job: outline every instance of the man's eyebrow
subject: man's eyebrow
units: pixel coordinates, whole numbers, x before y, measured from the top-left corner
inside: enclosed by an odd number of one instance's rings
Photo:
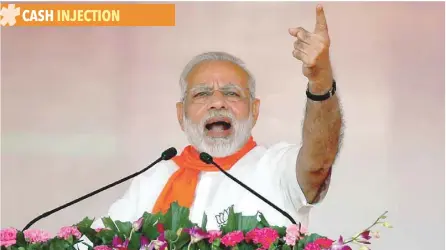
[[[243,89],[242,87],[236,84],[232,83],[228,83],[228,84],[222,87],[221,89],[236,89],[242,91]]]
[[[191,92],[200,91],[206,91],[213,90],[213,87],[206,83],[201,83],[197,84],[188,90]],[[232,83],[229,83],[218,89],[223,90],[232,90],[237,89],[235,90],[243,91],[243,88],[240,86],[236,84]]]
[[[205,83],[201,83],[199,84],[198,84],[191,88],[190,89],[189,91],[206,90],[213,89]]]

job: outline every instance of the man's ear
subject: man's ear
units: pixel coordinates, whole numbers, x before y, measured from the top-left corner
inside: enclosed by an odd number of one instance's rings
[[[253,120],[253,127],[254,127],[257,121],[259,115],[260,101],[260,100],[256,98],[256,100],[255,98],[251,105]]]
[[[183,118],[184,110],[184,106],[183,102],[177,102],[176,106],[177,110],[177,118],[179,123],[182,130],[184,131],[183,121],[184,117]]]

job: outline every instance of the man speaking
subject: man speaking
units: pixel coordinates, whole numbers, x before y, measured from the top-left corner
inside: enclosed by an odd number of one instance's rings
[[[134,221],[141,217],[144,212],[165,212],[173,201],[190,208],[190,218],[193,222],[200,223],[204,212],[208,215],[208,229],[216,229],[226,221],[229,208],[233,205],[236,212],[241,212],[246,215],[254,215],[260,210],[272,225],[286,225],[290,223],[286,217],[225,175],[217,168],[200,160],[200,152],[207,152],[219,166],[292,216],[297,221],[307,226],[310,207],[323,199],[328,188],[332,166],[338,152],[341,134],[342,118],[331,67],[329,53],[330,42],[326,20],[322,6],[316,6],[316,24],[313,32],[300,28],[289,28],[289,34],[296,38],[293,47],[292,55],[303,63],[302,72],[308,79],[308,88],[306,93],[299,93],[307,96],[306,111],[303,125],[301,145],[284,143],[278,143],[268,148],[257,144],[251,133],[258,117],[260,100],[256,98],[254,77],[241,60],[225,52],[211,52],[198,55],[189,62],[180,76],[181,100],[177,104],[177,114],[180,127],[186,135],[190,144],[177,156],[170,160],[161,162],[145,173],[134,179],[125,195],[110,207],[109,214],[113,220]],[[301,129],[297,124],[295,129]]]

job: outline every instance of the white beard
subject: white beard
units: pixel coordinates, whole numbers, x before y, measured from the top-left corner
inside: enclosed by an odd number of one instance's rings
[[[183,114],[184,120],[184,124],[183,124],[185,133],[190,144],[196,148],[200,152],[205,152],[214,157],[225,157],[234,154],[243,147],[250,137],[253,124],[253,118],[251,112],[246,120],[236,120],[230,111],[224,110],[210,110],[208,114],[197,124],[194,124],[191,120],[187,118],[186,114]],[[215,138],[205,135],[205,125],[206,121],[214,117],[228,117],[231,121],[231,129],[234,132],[227,137],[221,138]]]

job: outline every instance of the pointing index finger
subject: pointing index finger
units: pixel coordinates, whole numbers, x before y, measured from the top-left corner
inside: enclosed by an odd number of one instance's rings
[[[323,7],[319,3],[316,8],[316,24],[315,31],[323,31],[327,30],[327,23]]]

